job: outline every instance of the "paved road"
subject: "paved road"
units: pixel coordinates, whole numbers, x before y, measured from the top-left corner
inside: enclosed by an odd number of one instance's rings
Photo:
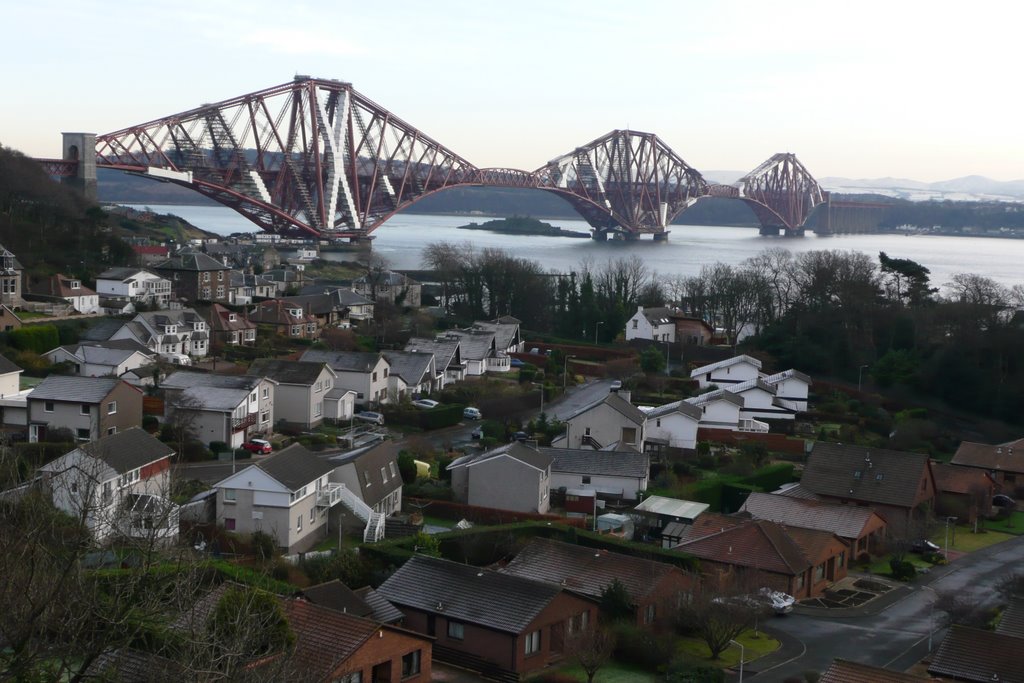
[[[836,656],[872,665],[903,671],[927,655],[931,606],[936,593],[954,593],[972,596],[979,604],[990,605],[999,601],[995,588],[1000,581],[1024,565],[1024,537],[1017,538],[966,556],[922,579],[908,595],[876,615],[838,617],[795,615],[773,620],[772,627],[798,639],[801,644],[796,658],[775,668],[748,675],[745,679],[764,681],[780,681],[810,670],[823,671]],[[933,649],[938,647],[944,634],[940,626],[944,621],[942,612],[935,612],[934,619],[936,629],[932,635]],[[756,661],[750,668],[757,670]]]

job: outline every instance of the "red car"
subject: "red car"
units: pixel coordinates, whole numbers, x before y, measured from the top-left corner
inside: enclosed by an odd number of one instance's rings
[[[273,449],[271,444],[267,441],[262,439],[256,439],[254,438],[244,443],[241,447],[255,454],[267,454],[271,453]]]

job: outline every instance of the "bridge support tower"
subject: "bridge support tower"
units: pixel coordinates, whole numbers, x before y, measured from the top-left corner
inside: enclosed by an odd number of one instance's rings
[[[96,145],[96,137],[95,133],[63,132],[62,156],[64,160],[77,162],[76,175],[62,178],[63,183],[70,185],[79,191],[90,200],[95,200],[97,196]]]
[[[667,242],[668,240],[669,231],[664,231],[662,232],[653,233],[653,240],[656,242]]]

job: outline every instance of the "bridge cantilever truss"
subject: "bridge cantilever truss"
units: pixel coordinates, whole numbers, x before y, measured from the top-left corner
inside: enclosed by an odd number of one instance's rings
[[[291,82],[95,137],[97,165],[187,186],[239,212],[266,231],[321,237],[365,237],[395,213],[430,194],[456,186],[476,185],[541,189],[565,197],[595,230],[595,238],[615,231],[628,238],[647,233],[662,239],[671,220],[703,196],[730,196],[750,203],[766,231],[797,231],[815,206],[825,200],[823,191],[792,154],[777,154],[732,186],[709,185],[701,175],[654,134],[618,129],[558,157],[532,172],[517,169],[477,167],[354,90],[348,82],[298,76]],[[67,175],[70,160],[47,162],[55,173]]]

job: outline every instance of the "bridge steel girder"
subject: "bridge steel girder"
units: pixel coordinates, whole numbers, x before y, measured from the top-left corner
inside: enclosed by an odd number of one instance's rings
[[[815,207],[827,200],[827,194],[796,157],[793,153],[778,153],[771,157],[736,183],[739,198],[744,200],[753,210],[764,228],[781,228],[789,232],[796,232],[800,230]]]
[[[240,212],[266,231],[321,237],[355,237],[367,235],[395,212],[425,195],[454,185],[471,184],[479,171],[475,166],[354,90],[350,83],[298,76],[291,82],[96,137],[97,166],[123,170],[187,186]]]
[[[613,131],[551,161],[534,172],[540,182],[539,187],[558,194],[569,201],[591,226],[600,231],[617,230],[634,235],[639,234],[662,233],[671,221],[698,198],[707,194],[708,184],[697,170],[693,168],[654,134],[625,130]]]

